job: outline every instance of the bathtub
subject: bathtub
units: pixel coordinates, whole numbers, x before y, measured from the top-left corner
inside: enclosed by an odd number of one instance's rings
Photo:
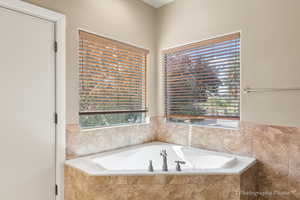
[[[66,165],[68,165],[78,169],[90,175],[140,175],[163,174],[239,174],[243,173],[248,168],[253,165],[256,161],[254,158],[240,156],[204,150],[196,148],[159,142],[152,142],[154,143],[149,143],[107,152],[79,158],[66,161]],[[160,155],[161,150],[166,150],[168,155],[167,160],[168,168],[167,172],[162,171],[162,158]],[[176,166],[175,162],[176,160],[187,162],[181,166],[182,171],[176,171]],[[150,172],[148,171],[149,161],[152,160],[154,171]]]

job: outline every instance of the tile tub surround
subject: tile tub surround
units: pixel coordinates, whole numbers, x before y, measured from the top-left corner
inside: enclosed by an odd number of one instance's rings
[[[240,191],[250,192],[255,190],[256,165],[253,166],[240,175],[239,174],[217,175],[150,175],[132,176],[93,176],[66,164],[65,167],[65,200],[150,200],[156,199],[165,200],[255,200],[255,195],[244,195],[247,194]]]
[[[92,154],[111,150],[133,145],[145,143],[149,142],[154,141],[155,134],[151,131],[150,124],[141,124],[120,126],[100,128],[87,130],[80,130],[79,125],[75,124],[68,124],[66,132],[67,159],[69,159]]]
[[[261,196],[261,199],[300,200],[300,128],[262,125],[242,122],[240,130],[234,130],[194,126],[190,129],[188,125],[182,124],[166,123],[163,117],[151,117],[151,124],[107,128],[81,132],[78,125],[67,125],[67,157],[70,158],[111,150],[117,148],[154,141],[158,141],[184,145],[188,145],[190,140],[192,146],[204,149],[235,154],[245,156],[256,157],[260,163],[258,166],[258,174],[257,179],[259,192],[278,192],[283,191],[272,196],[268,195]]]
[[[300,200],[300,128],[279,126],[263,125],[246,122],[242,122],[239,130],[235,130],[216,128],[196,126],[189,127],[188,125],[184,124],[166,123],[163,117],[157,117],[153,119],[154,125],[153,125],[157,140],[162,142],[166,142],[184,145],[188,145],[190,137],[191,146],[209,150],[229,153],[257,158],[259,162],[258,167],[257,188],[260,193],[260,199],[291,200]]]

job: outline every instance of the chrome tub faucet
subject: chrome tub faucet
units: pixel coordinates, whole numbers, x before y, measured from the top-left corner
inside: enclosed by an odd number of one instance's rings
[[[166,150],[162,150],[160,154],[163,158],[163,162],[162,171],[168,171],[167,160],[167,155],[168,157]]]
[[[186,164],[186,162],[185,161],[181,161],[177,160],[176,162],[175,160],[176,166],[176,171],[182,171],[181,166],[181,164]]]

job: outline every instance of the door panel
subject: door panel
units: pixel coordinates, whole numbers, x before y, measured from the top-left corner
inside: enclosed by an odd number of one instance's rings
[[[0,85],[1,89],[0,110],[0,198],[7,200],[55,200],[54,190],[55,180],[55,126],[53,117],[55,112],[55,54],[53,50],[55,27],[54,23],[21,13],[0,7]]]

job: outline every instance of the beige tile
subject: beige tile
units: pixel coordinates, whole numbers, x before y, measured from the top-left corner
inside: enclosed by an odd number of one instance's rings
[[[288,145],[289,147],[289,134],[285,132],[283,132],[283,129],[276,128],[272,127],[265,127],[264,129],[260,129],[254,131],[252,135],[253,143],[253,156],[260,160],[260,161],[277,164],[280,163],[281,165],[288,166],[289,160],[288,161],[289,155],[288,151],[289,151]]]
[[[219,184],[212,187],[205,187],[204,188],[202,184],[190,184],[189,186],[188,184],[185,194],[185,198],[183,199],[190,200],[239,200],[239,194],[237,185],[235,185],[235,188],[228,187],[223,184]]]
[[[130,187],[126,185],[103,185],[105,186],[101,186],[97,187],[97,190],[96,190],[91,193],[90,194],[90,199],[93,200],[126,200],[128,199],[128,195],[127,193],[130,189]]]
[[[157,138],[158,141],[166,142],[171,143],[182,145],[188,145],[188,138],[189,126],[184,124],[168,123],[163,123],[160,127],[158,131]]]
[[[192,135],[191,144],[194,148],[195,147],[203,149],[211,150],[223,152],[225,151],[223,144],[224,135],[226,134],[230,134],[230,130],[228,130],[217,128],[211,128],[196,126],[192,126]]]
[[[100,187],[106,185],[127,185],[127,176],[91,176],[89,180],[94,187]]]
[[[289,136],[289,164],[290,168],[294,169],[295,170],[300,170],[300,128],[295,128]]]
[[[69,159],[75,158],[79,155],[77,155],[78,148],[81,148],[77,145],[80,144],[80,138],[79,134],[81,133],[76,133],[68,134],[67,132],[66,139],[66,158]]]
[[[160,185],[145,185],[137,184],[139,185],[135,185],[131,186],[129,191],[127,191],[127,194],[128,200],[157,200],[159,199],[166,200],[166,195],[162,189],[162,186]]]
[[[151,132],[150,128],[150,124],[138,124],[140,125],[124,126],[114,127],[102,128],[90,130],[85,130],[79,131],[78,126],[74,125],[71,125],[66,129],[70,131],[67,133],[67,155],[68,159],[77,157],[115,149],[132,145],[140,144],[153,141],[155,139],[155,135]]]
[[[68,200],[135,200],[153,200],[157,199],[162,200],[210,200],[238,200],[238,192],[240,183],[240,179],[238,175],[166,175],[144,176],[91,176],[67,165],[65,167],[65,199]]]
[[[173,185],[173,184],[171,185],[167,185],[163,186],[163,190],[161,191],[165,194],[162,197],[162,199],[167,200],[183,200],[185,197],[186,185],[184,184],[179,184]]]
[[[93,187],[90,187],[90,181],[88,176],[84,173],[79,170],[78,170],[67,165],[65,165],[65,169],[64,188],[64,196],[66,200],[72,200],[89,199],[90,189]]]
[[[200,190],[202,191],[196,190],[191,190],[191,193],[186,195],[187,196],[186,199],[195,200],[207,200],[212,199],[223,200],[223,199],[220,193],[215,191],[219,189],[217,188],[213,189],[211,188],[207,188],[209,189]],[[198,187],[200,187],[199,185]]]
[[[166,177],[166,183],[170,185],[184,185],[189,183],[190,181],[190,177],[192,176],[182,175],[168,175],[164,176]]]
[[[132,145],[141,144],[154,141],[155,139],[155,135],[152,131],[151,133],[151,125],[149,124],[141,124],[143,125],[138,125],[131,128],[133,128],[132,130],[128,132],[128,134],[130,138],[128,142],[130,142],[127,144]]]
[[[296,199],[299,200],[300,198],[300,170],[298,169],[290,169],[289,176],[289,191],[291,192],[291,196]]]
[[[256,200],[257,198],[257,190],[258,192],[257,183],[257,166],[256,164],[252,166],[249,169],[241,175],[240,180],[240,192],[241,190],[240,196],[241,200]]]
[[[225,176],[223,175],[194,175],[196,176],[191,176],[187,177],[189,178],[189,184],[193,184],[204,185],[206,188],[206,186],[210,186],[211,184],[215,184],[215,183],[223,181],[225,178]]]
[[[192,146],[200,148],[248,156],[252,155],[262,162],[258,165],[257,184],[260,192],[276,191],[279,192],[291,192],[290,195],[282,195],[261,196],[260,199],[291,200],[296,200],[300,199],[300,174],[299,170],[300,166],[300,129],[287,127],[260,125],[246,122],[243,122],[240,131],[236,131],[212,128],[192,126]],[[234,200],[237,198],[234,192],[237,187],[234,183],[238,181],[237,177],[231,178],[220,176],[155,176],[149,177],[143,176],[139,176],[128,178],[121,177],[117,178],[113,177],[95,179],[98,186],[88,190],[87,186],[95,181],[83,174],[70,169],[65,182],[72,183],[72,185],[66,185],[66,200],[93,199],[111,199],[115,198],[122,199],[166,199],[170,200],[177,199],[184,199],[188,200],[197,199],[226,199]],[[82,133],[78,132],[76,125],[70,125],[67,129],[68,133],[67,135],[68,155],[75,157],[79,155],[113,149],[125,146],[152,141],[156,138],[161,141],[185,145],[188,145],[188,133],[189,127],[183,124],[165,123],[163,118],[159,117],[150,120],[154,124],[120,128],[106,129]],[[122,186],[115,195],[105,194],[98,196],[99,191],[113,192],[112,185],[117,185]],[[251,188],[246,180],[254,177],[247,175],[247,178],[241,180],[241,188],[244,184]],[[243,200],[250,200],[252,198],[245,198]],[[126,193],[125,197],[120,194]],[[93,197],[94,194],[99,197]],[[221,192],[215,193],[216,190]]]
[[[224,150],[229,153],[246,156],[252,156],[252,138],[251,134],[246,134],[242,132],[243,133],[232,133],[224,134],[223,136],[223,140]]]
[[[161,120],[163,120],[163,118],[158,116],[153,116],[151,117],[150,118],[150,127],[151,131],[155,138],[156,139],[158,132],[158,131],[160,128]]]
[[[258,166],[258,175],[257,177],[258,189],[260,193],[265,194],[264,198],[278,199],[282,199],[287,198],[288,195],[286,194],[289,190],[288,183],[288,167],[283,165],[283,166],[279,164],[276,165],[272,163],[259,163]]]
[[[67,124],[66,126],[66,130],[67,134],[78,133],[80,132],[80,128],[78,124]]]
[[[152,175],[154,176],[128,176],[127,179],[129,185],[157,185],[162,185],[166,184],[166,176],[156,175]]]
[[[271,126],[267,126],[267,132],[274,133],[290,134],[294,134],[300,130],[294,127],[279,126],[269,125]]]
[[[206,197],[203,195],[206,195],[207,196],[205,192],[206,188],[205,186],[204,188],[202,184],[189,184],[185,187],[186,189],[185,194],[185,198],[183,199],[188,200],[205,200]]]
[[[190,183],[186,191],[186,198],[189,199],[225,199],[237,199],[239,194],[239,189],[240,181],[239,176],[231,175],[198,175],[193,177],[189,177],[190,179]]]

